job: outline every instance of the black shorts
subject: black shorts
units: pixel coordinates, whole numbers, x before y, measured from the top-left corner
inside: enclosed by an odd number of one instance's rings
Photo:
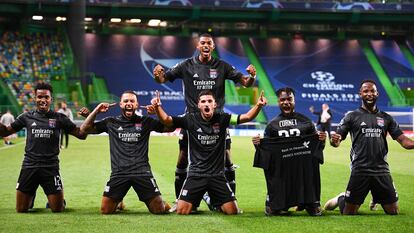
[[[188,145],[188,136],[185,129],[181,129],[179,135],[179,149],[182,150],[187,151]],[[231,139],[230,134],[228,129],[227,128],[226,141],[226,150],[230,150],[231,148]]]
[[[391,175],[375,176],[351,175],[346,191],[345,196],[345,201],[352,204],[361,205],[364,201],[364,200],[370,190],[372,195],[374,203],[385,204],[390,204],[398,201],[398,195],[393,183]]]
[[[130,177],[112,177],[107,183],[104,190],[103,196],[111,198],[117,201],[122,201],[125,196],[129,190],[131,186],[133,187],[138,196],[140,201],[146,202],[154,197],[161,195],[155,179],[153,176],[132,176]]]
[[[63,191],[63,183],[58,168],[54,167],[47,167],[43,168],[23,168],[21,169],[16,188],[16,190],[26,193],[30,195],[34,196],[39,185],[43,188],[45,194],[47,195],[59,193]]]
[[[228,202],[236,200],[235,196],[229,185],[229,184],[224,176],[205,177],[193,176],[189,176],[185,181],[179,197],[179,199],[188,202],[192,203],[194,206],[198,206],[204,194],[208,191],[210,198],[212,206],[220,206]]]

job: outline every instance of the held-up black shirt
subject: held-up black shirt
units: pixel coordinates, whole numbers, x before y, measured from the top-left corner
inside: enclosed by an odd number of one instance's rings
[[[148,146],[150,134],[151,131],[163,132],[164,126],[157,120],[144,116],[134,116],[130,121],[121,115],[116,117],[109,117],[94,123],[98,133],[107,132],[109,136],[111,164],[111,177],[129,176],[133,176],[137,175],[142,176],[150,176],[152,175],[148,157]]]
[[[198,96],[201,91],[206,90],[210,90],[214,93],[217,106],[217,112],[223,109],[225,101],[224,97],[225,91],[225,80],[228,79],[233,81],[236,83],[240,80],[243,75],[232,66],[221,60],[213,57],[208,63],[204,64],[199,61],[198,56],[184,60],[183,62],[177,64],[165,73],[165,77],[172,82],[176,79],[183,79],[183,87],[187,109],[187,112],[198,112]]]
[[[225,113],[215,113],[210,121],[205,121],[202,117],[200,112],[196,113],[189,113],[181,117],[173,117],[173,121],[174,127],[179,127],[187,130],[189,143],[188,144],[189,169],[188,174],[190,176],[219,176],[224,174],[224,166],[226,142],[226,128],[229,126],[232,115]],[[232,118],[236,118],[234,114]]]
[[[59,139],[61,130],[65,130],[67,132],[71,132],[77,127],[70,119],[63,114],[50,111],[44,113],[32,110],[34,111],[24,112],[15,119],[17,120],[10,125],[16,132],[20,131],[25,126],[27,130],[25,154],[22,166],[24,168],[55,167],[59,167],[59,161],[58,157],[59,151]]]
[[[375,113],[371,113],[362,108],[360,108],[347,114],[341,121],[336,132],[341,135],[343,141],[349,132],[351,136],[352,146],[350,154],[351,164],[351,175],[361,174],[362,175],[372,175],[370,176],[390,174],[389,167],[387,162],[388,148],[386,137],[388,132],[394,140],[398,138],[403,133],[398,124],[391,116],[384,112],[379,110]]]
[[[274,210],[281,210],[295,205],[310,204],[320,201],[320,179],[319,166],[323,161],[323,151],[325,144],[318,140],[315,127],[311,120],[307,117],[299,113],[294,112],[288,116],[280,114],[269,122],[264,133],[264,137],[259,145],[256,149],[254,164],[255,167],[259,167],[264,169],[265,174],[270,207]]]

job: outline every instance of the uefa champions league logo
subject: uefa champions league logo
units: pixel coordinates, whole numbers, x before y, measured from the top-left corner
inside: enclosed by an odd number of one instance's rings
[[[309,74],[313,82],[305,83],[302,84],[302,88],[309,89],[301,93],[302,98],[306,99],[310,99],[314,101],[321,101],[325,102],[329,101],[336,102],[354,102],[359,100],[359,96],[357,92],[355,92],[355,85],[351,83],[336,83],[334,74],[330,72],[322,71],[316,71]]]
[[[316,71],[311,73],[311,77],[312,79],[317,81],[317,83],[304,83],[303,86],[305,88],[313,88],[318,90],[333,91],[343,91],[346,89],[353,89],[355,85],[348,83],[350,84],[338,84],[334,81],[335,77],[332,73],[323,71]]]
[[[335,79],[334,75],[332,73],[328,72],[320,71],[315,71],[317,72],[312,72],[311,75],[312,79],[315,79],[320,82],[324,82],[329,83]]]

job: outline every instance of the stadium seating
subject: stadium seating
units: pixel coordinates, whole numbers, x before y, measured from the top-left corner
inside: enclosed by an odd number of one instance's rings
[[[65,54],[63,51],[63,43],[57,34],[41,33],[38,32],[34,33],[21,34],[20,32],[10,31],[4,32],[0,41],[0,48],[1,52],[0,57],[1,64],[0,69],[0,76],[5,82],[16,96],[19,104],[22,109],[30,109],[33,105],[32,87],[35,82],[42,81],[50,82],[51,78],[60,79],[64,77],[65,67]]]

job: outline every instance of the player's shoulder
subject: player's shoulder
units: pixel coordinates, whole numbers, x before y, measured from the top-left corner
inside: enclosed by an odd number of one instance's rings
[[[271,119],[268,123],[268,124],[272,124],[279,121],[283,119],[283,115],[279,114],[280,115],[277,115]]]
[[[191,58],[187,58],[179,62],[177,65],[181,66],[185,66],[192,65],[196,63],[197,63],[196,57],[189,57]]]
[[[364,112],[364,110],[360,108],[350,111],[346,112],[344,116],[346,118],[354,118],[365,114],[367,112]]]
[[[57,111],[59,112],[53,112],[52,111],[51,116],[59,119],[67,117],[63,112]]]
[[[387,120],[390,120],[391,121],[395,119],[388,113],[384,111],[380,110],[379,110],[377,114],[377,116],[383,118]]]
[[[159,120],[152,118],[154,117],[146,116],[136,116],[136,118],[135,116],[133,120],[135,124],[136,123],[141,123],[152,122],[157,121]]]
[[[284,119],[283,115],[279,114],[281,115],[278,115],[271,119],[268,123],[266,127],[267,128],[272,128],[276,129],[279,128],[279,122],[283,120]]]
[[[34,110],[29,110],[31,111],[28,111],[21,113],[18,117],[22,118],[21,117],[33,116],[35,112]]]
[[[305,115],[301,113],[297,112],[294,112],[294,118],[295,118],[301,121],[306,121],[304,122],[308,121],[311,122],[311,119]]]
[[[177,68],[189,66],[193,64],[194,62],[192,58],[187,58],[177,63],[169,69],[172,70],[177,69]]]
[[[230,67],[234,69],[236,68],[227,62],[221,59],[217,58],[213,58],[214,60],[213,59],[212,63],[217,65],[218,66]]]

